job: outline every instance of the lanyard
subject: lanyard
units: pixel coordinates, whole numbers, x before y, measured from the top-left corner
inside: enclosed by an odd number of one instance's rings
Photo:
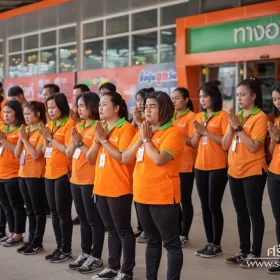
[[[65,116],[62,120],[60,124],[56,127],[56,121],[53,121],[53,126],[51,132],[52,137],[58,130],[60,127],[64,126],[67,120],[68,120],[68,116]]]
[[[208,123],[213,117],[215,114],[214,115],[214,111],[208,119],[207,116],[206,112],[204,112],[203,116],[205,120],[204,126],[206,127]]]

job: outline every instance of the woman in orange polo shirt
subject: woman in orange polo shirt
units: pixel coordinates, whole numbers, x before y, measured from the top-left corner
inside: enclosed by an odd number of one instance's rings
[[[5,104],[4,111],[4,118],[6,125],[0,129],[0,202],[5,211],[5,212],[10,233],[8,236],[1,239],[1,245],[8,247],[23,243],[23,233],[25,232],[26,214],[24,207],[24,202],[20,190],[18,182],[19,160],[15,157],[14,152],[19,136],[19,129],[22,124],[24,124],[24,119],[21,104],[17,101],[9,101]]]
[[[26,255],[30,255],[43,252],[43,238],[46,224],[45,201],[45,190],[44,181],[45,161],[42,149],[42,137],[39,131],[39,122],[46,124],[46,112],[44,103],[33,101],[24,104],[24,116],[27,127],[22,125],[19,131],[19,139],[15,151],[15,157],[20,158],[19,181],[19,185],[26,209],[26,212],[29,219],[29,235],[28,242],[24,243],[21,247],[17,249],[17,252]]]
[[[95,165],[90,165],[86,159],[86,155],[93,142],[94,134],[94,125],[99,118],[99,98],[97,94],[92,92],[87,92],[81,94],[76,97],[76,106],[79,116],[82,121],[72,129],[71,138],[66,152],[67,158],[73,158],[72,163],[71,190],[79,220],[80,220],[81,244],[82,253],[73,264],[69,265],[70,269],[77,270],[81,273],[88,273],[100,270],[104,266],[101,257],[103,248],[105,229],[92,195],[95,169]]]
[[[280,245],[280,211],[279,200],[280,194],[279,190],[280,180],[280,156],[279,158],[280,152],[280,113],[279,115],[280,107],[280,81],[272,86],[272,94],[274,117],[275,117],[274,124],[270,122],[268,124],[268,130],[270,134],[271,140],[269,148],[272,158],[268,171],[267,178],[268,192],[271,204],[273,214],[276,224],[276,232],[277,242],[278,246],[274,246],[278,249]],[[280,266],[275,266],[268,269],[268,273],[273,274],[280,274]]]
[[[55,93],[47,98],[47,106],[49,115],[51,120],[46,126],[40,123],[40,128],[39,130],[44,139],[44,146],[43,150],[45,154],[46,161],[45,182],[47,197],[51,212],[53,227],[56,239],[57,247],[54,252],[44,257],[52,263],[62,262],[72,259],[72,237],[73,225],[71,217],[72,197],[68,174],[71,169],[71,162],[66,156],[66,146],[70,139],[71,131],[75,124],[73,120],[69,118],[70,109],[66,97],[63,93]]]
[[[223,149],[222,144],[223,135],[225,134],[228,123],[227,113],[222,110],[222,97],[218,86],[220,82],[208,82],[202,85],[199,91],[199,96],[200,102],[203,112],[197,114],[193,123],[196,132],[192,139],[193,147],[198,147],[198,152],[195,164],[195,177],[197,188],[201,203],[202,213],[205,231],[208,244],[195,252],[195,255],[206,258],[210,258],[218,256],[222,254],[221,243],[224,221],[221,205],[227,181],[227,162],[226,153]]]
[[[134,161],[136,156],[136,164],[133,175],[133,193],[140,220],[147,238],[146,259],[146,278],[150,280],[158,278],[158,271],[160,263],[162,251],[162,242],[168,253],[168,267],[167,280],[179,280],[183,261],[182,247],[179,236],[178,223],[178,218],[180,206],[180,181],[179,174],[182,156],[185,144],[183,136],[180,130],[172,125],[172,119],[174,112],[174,106],[170,98],[167,93],[157,91],[150,94],[145,101],[145,115],[146,119],[131,143],[128,150],[123,153],[123,162],[128,164]]]
[[[91,279],[109,279],[128,280],[133,278],[133,269],[135,265],[135,239],[130,222],[131,218],[132,192],[132,180],[133,164],[127,165],[122,163],[122,153],[127,149],[135,134],[135,128],[127,121],[128,117],[127,105],[119,93],[113,92],[103,93],[100,102],[99,111],[101,120],[107,121],[103,129],[101,122],[96,122],[94,131],[95,139],[94,143],[87,155],[88,160],[92,164],[96,163],[94,187],[93,192],[95,196],[98,209],[106,229],[108,230],[108,238],[109,254],[108,267]],[[122,266],[120,265],[121,253],[123,250],[123,262]]]
[[[193,218],[192,192],[193,188],[194,176],[194,163],[195,159],[196,151],[192,146],[191,139],[193,132],[193,127],[192,122],[195,118],[195,114],[193,111],[193,105],[190,99],[189,95],[189,91],[185,88],[177,88],[171,93],[172,101],[175,107],[174,115],[172,121],[173,121],[173,125],[178,127],[181,131],[184,137],[185,141],[184,153],[182,159],[180,171],[179,175],[180,177],[181,198],[182,214],[180,210],[179,221],[180,239],[183,247],[189,245],[189,233],[191,226]]]
[[[228,162],[229,166],[228,173],[230,188],[234,206],[237,214],[237,219],[240,242],[240,252],[226,260],[226,263],[233,264],[239,264],[244,268],[256,267],[260,259],[264,230],[264,219],[262,211],[262,201],[266,180],[266,172],[267,168],[265,158],[264,143],[267,133],[267,117],[263,111],[261,111],[262,105],[262,93],[260,85],[256,80],[250,79],[245,79],[238,84],[236,91],[238,104],[241,109],[236,115],[232,108],[228,113],[229,123],[228,128],[222,142],[224,149],[228,151]],[[252,234],[253,238],[252,249],[250,240],[251,230],[252,223]]]

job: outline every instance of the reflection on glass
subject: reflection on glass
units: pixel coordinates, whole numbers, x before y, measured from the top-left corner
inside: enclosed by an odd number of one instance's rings
[[[0,41],[0,55],[3,55],[3,41]]]
[[[157,10],[155,9],[156,10],[151,10],[132,14],[132,29],[133,31],[138,30],[150,28],[157,27]]]
[[[103,37],[103,20],[101,21],[94,22],[88,23],[83,25],[83,38],[84,40],[89,39],[101,37]]]
[[[150,64],[155,63],[157,63],[157,58],[158,54],[157,47],[157,32],[153,32],[151,33],[146,33],[139,35],[133,35],[132,40],[133,51],[132,52],[133,59],[132,60],[132,64],[135,65],[150,63]]]
[[[112,35],[128,32],[129,30],[128,25],[129,27],[129,19],[128,15],[127,15],[119,17],[113,18],[111,18],[106,20],[106,34],[107,36]]]
[[[176,24],[176,19],[182,17],[188,16],[189,14],[188,12],[189,2],[185,2],[187,3],[176,4],[178,5],[173,5],[161,8],[161,14],[160,25],[162,26],[167,25]]]
[[[0,60],[0,79],[2,80],[4,77],[4,69],[3,58],[1,55]]]
[[[76,68],[77,52],[76,45],[72,45],[74,46],[61,47],[59,50],[59,72],[71,72],[75,70]]]
[[[107,45],[106,54],[107,62],[106,67],[109,68],[113,68],[127,66],[129,65],[129,55],[128,42],[128,38],[127,36],[125,37],[121,37],[107,40]]]
[[[62,29],[59,30],[59,43],[62,44],[74,42],[76,41],[76,27],[74,26],[72,27],[70,27]]]
[[[19,38],[15,39],[9,40],[9,53],[22,51],[22,38]]]
[[[24,37],[24,49],[27,50],[34,49],[38,48],[38,34],[34,35],[32,35],[30,36]]]
[[[87,43],[84,44],[84,51],[83,66],[84,70],[93,69],[98,69],[103,68],[103,39],[102,41],[98,41]]]
[[[161,32],[161,36],[160,55],[160,61],[161,63],[166,62],[173,62],[175,61],[176,49],[176,41],[175,28],[171,28],[171,29],[162,30]]]
[[[31,76],[39,74],[39,61],[38,52],[30,52],[24,54],[24,76]]]
[[[56,49],[51,49],[49,50],[45,50],[41,51],[40,66],[40,74],[49,74],[56,73],[56,59],[57,55],[56,53]]]
[[[41,47],[44,47],[56,45],[56,31],[50,31],[48,32],[42,33],[41,36]]]
[[[9,66],[8,73],[10,78],[23,76],[24,74],[24,69],[22,61],[22,57],[21,54],[17,54],[19,55],[10,55],[9,58]]]

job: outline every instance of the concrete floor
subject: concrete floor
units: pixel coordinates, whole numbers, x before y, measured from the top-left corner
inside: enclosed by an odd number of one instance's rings
[[[239,251],[236,217],[231,198],[228,185],[227,187],[223,202],[223,207],[225,223],[223,238],[222,243],[224,255],[213,259],[204,259],[194,255],[195,250],[199,248],[205,244],[205,235],[202,222],[201,211],[196,189],[194,187],[193,197],[195,213],[190,235],[191,244],[187,247],[183,248],[184,256],[184,265],[182,270],[181,279],[216,279],[279,279],[280,276],[272,276],[267,274],[265,268],[259,268],[246,270],[234,265],[226,265],[223,260]],[[57,279],[62,280],[69,280],[90,279],[90,275],[82,275],[69,269],[68,263],[50,264],[43,259],[46,254],[54,249],[54,236],[50,219],[48,219],[46,232],[44,241],[45,253],[32,256],[24,256],[16,253],[16,248],[0,248],[0,280],[53,280]],[[274,222],[266,188],[264,196],[263,206],[266,224],[263,248],[263,257],[267,256],[267,249],[276,244],[275,229]],[[137,244],[136,253],[136,266],[134,270],[134,280],[145,280],[145,244]],[[79,226],[74,226],[73,243],[73,254],[76,258],[80,252],[79,246],[80,242]],[[165,280],[167,259],[164,251],[161,263],[158,280]],[[107,242],[106,240],[103,255],[104,264],[107,265]],[[135,212],[133,212],[132,222],[134,227],[136,225]]]

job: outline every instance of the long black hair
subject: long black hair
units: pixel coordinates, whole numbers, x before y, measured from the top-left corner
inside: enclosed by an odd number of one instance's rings
[[[271,89],[272,92],[275,91],[279,93],[280,95],[280,82],[278,82],[274,84]],[[273,103],[273,113],[275,118],[278,118],[279,116],[279,111]]]
[[[119,111],[118,113],[120,118],[125,118],[128,122],[128,110],[127,105],[125,101],[119,93],[115,92],[109,92],[105,93],[101,96],[109,96],[110,98],[110,100],[114,106],[119,106]]]
[[[16,100],[11,100],[7,102],[6,101],[5,107],[9,107],[10,108],[14,111],[15,111],[15,125],[18,126],[22,126],[20,125],[25,124],[25,120],[24,119],[22,107],[20,103]]]

